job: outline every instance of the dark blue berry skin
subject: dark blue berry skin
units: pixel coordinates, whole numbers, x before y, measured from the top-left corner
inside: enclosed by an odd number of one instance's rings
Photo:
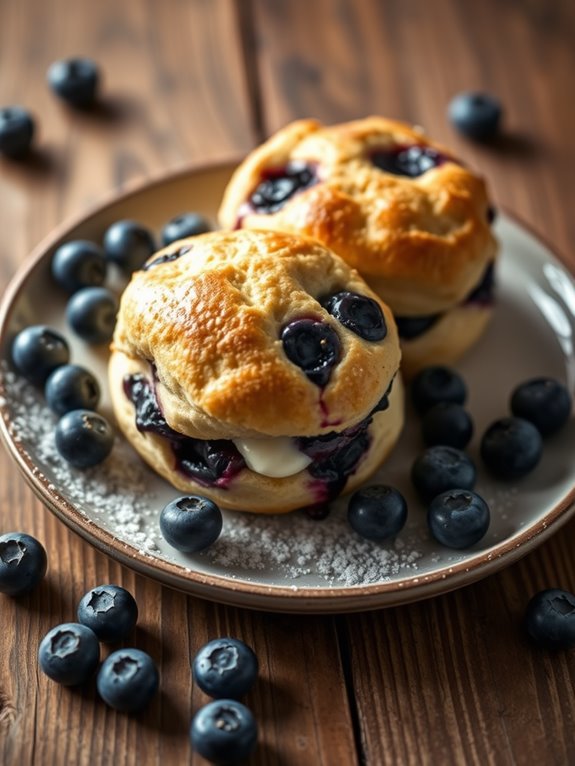
[[[258,734],[256,722],[250,710],[241,703],[234,700],[219,700],[210,703],[199,710],[193,718],[190,730],[190,737],[193,749],[212,763],[222,766],[239,763],[248,757],[256,747]]]
[[[256,213],[263,214],[269,214],[274,213],[281,209],[295,194],[308,188],[315,184],[318,180],[315,168],[301,161],[294,161],[282,168],[270,169],[265,172],[265,176],[250,197],[249,204]]]
[[[471,491],[462,489],[453,489],[442,493],[434,498],[429,505],[427,519],[429,528],[434,538],[441,544],[454,549],[465,549],[475,544],[486,534],[490,521],[490,512],[487,503],[477,494]]]
[[[97,65],[93,60],[85,58],[71,58],[54,62],[48,69],[47,78],[49,85],[56,95],[71,106],[81,109],[90,107],[96,100],[100,76]]]
[[[398,534],[404,526],[407,519],[407,504],[401,493],[394,488],[383,485],[374,485],[356,491],[349,500],[347,517],[350,524],[355,531],[364,538],[378,542],[381,542]]]
[[[85,240],[78,240],[68,242],[60,246],[54,253],[51,264],[52,274],[56,282],[70,294],[84,287],[100,286],[105,282],[107,266],[103,250],[95,243]]]
[[[499,131],[502,115],[502,108],[500,102],[489,94],[477,92],[467,92],[456,95],[451,101],[448,108],[448,115],[450,120],[460,133],[470,138],[481,141],[486,141],[495,137]]]
[[[126,648],[114,652],[105,659],[101,666],[97,676],[97,687],[99,695],[109,706],[121,712],[132,713],[138,712],[146,707],[158,690],[159,682],[159,676],[157,668],[152,658],[146,653],[140,650],[132,648]]]
[[[554,434],[566,424],[570,416],[572,404],[571,397],[566,387],[556,380],[549,378],[534,378],[519,385],[512,393],[510,405],[514,416],[530,421],[544,437]]]
[[[22,159],[29,153],[32,143],[35,130],[35,124],[33,119],[29,112],[22,108],[17,106],[9,106],[0,109],[0,154],[4,155],[12,159]]]
[[[222,514],[218,506],[208,498],[193,495],[180,497],[173,500],[164,507],[160,515],[160,529],[165,540],[173,547],[182,552],[189,553],[198,552],[207,548],[217,540],[221,532],[223,524]]]
[[[53,628],[45,635],[40,644],[38,655],[39,663],[43,672],[54,681],[66,686],[74,686],[86,682],[95,672],[99,662],[100,650],[97,637],[91,629],[83,625],[75,623],[66,623]]]
[[[383,313],[378,303],[373,299],[347,291],[338,293],[319,300],[320,304],[344,326],[362,338],[369,341],[379,341],[384,339],[388,333]]]
[[[371,157],[372,161],[376,167],[385,172],[397,175],[415,178],[440,165],[449,159],[432,147],[415,145],[409,146],[397,146],[390,149],[376,150]]]
[[[115,296],[107,289],[103,287],[87,287],[78,291],[69,299],[66,309],[66,318],[73,331],[85,342],[95,345],[109,342],[113,336],[118,306]]]
[[[89,468],[100,463],[108,456],[112,449],[114,438],[114,431],[106,419],[97,413],[87,410],[74,410],[63,415],[56,426],[55,435],[56,446],[61,456],[74,467],[81,469]]]
[[[107,260],[116,264],[124,273],[129,274],[141,268],[156,249],[155,241],[149,230],[133,220],[120,220],[111,225],[104,234],[104,248]]]
[[[37,586],[45,576],[47,568],[47,556],[44,548],[39,541],[27,534],[18,532],[4,534],[0,536],[0,592],[10,596],[16,596],[28,592]]]
[[[66,364],[56,369],[47,379],[44,391],[48,406],[58,415],[62,415],[73,410],[81,409],[96,410],[100,397],[100,387],[95,377],[87,370],[77,365]]]
[[[211,641],[202,647],[197,654],[193,663],[193,677],[200,688],[211,697],[218,699],[222,698],[237,699],[246,694],[252,687],[256,680],[258,672],[258,660],[252,649],[240,640],[231,638],[219,638]]]
[[[525,616],[525,628],[531,640],[540,647],[549,650],[562,650],[571,648],[575,646],[575,597],[572,593],[559,589],[546,589],[536,594],[528,603]]]
[[[426,412],[422,419],[422,433],[424,442],[427,446],[442,445],[451,446],[460,449],[465,449],[472,437],[473,431],[473,422],[469,414],[461,405],[449,402],[443,402],[435,405]]]
[[[163,246],[167,246],[176,241],[189,237],[195,236],[209,232],[212,228],[210,222],[200,214],[195,212],[188,212],[180,215],[172,219],[163,227],[161,236]]]
[[[450,489],[464,489],[469,490],[474,487],[476,479],[476,469],[471,459],[462,451],[452,447],[439,445],[428,448],[416,459],[413,465],[411,475],[412,481],[421,498],[428,503],[436,496]]]
[[[533,424],[524,419],[513,417],[508,417],[497,421],[488,428],[481,441],[480,450],[481,456],[486,466],[495,477],[502,479],[509,480],[522,478],[533,470],[539,462],[542,454],[542,439],[540,433]]]
[[[333,368],[339,361],[341,357],[341,343],[335,330],[329,325],[317,320],[309,319],[300,319],[290,323],[283,328],[281,335],[282,344],[286,355],[291,362],[300,368],[313,383],[321,387],[327,385]]]
[[[434,405],[443,402],[450,402],[463,405],[467,396],[467,388],[461,376],[454,370],[445,366],[438,365],[425,368],[413,379],[411,389],[412,401],[417,412],[422,415]]]
[[[135,599],[128,591],[118,585],[103,585],[91,589],[82,597],[77,610],[77,617],[79,622],[93,630],[101,642],[112,643],[122,640],[131,633],[137,623],[138,615],[138,609]]]
[[[44,385],[50,374],[57,368],[68,363],[70,356],[69,347],[64,337],[54,330],[44,325],[34,325],[24,329],[14,339],[11,350],[12,360],[17,371],[30,382],[39,385]]]

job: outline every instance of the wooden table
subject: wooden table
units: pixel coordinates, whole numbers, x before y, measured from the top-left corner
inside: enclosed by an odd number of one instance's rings
[[[193,0],[68,2],[64,0],[0,0],[0,104],[20,103],[33,109],[41,126],[37,152],[27,165],[0,162],[0,276],[3,286],[33,246],[56,225],[126,183],[186,164],[238,157],[290,119],[311,115],[332,123],[377,112],[421,124],[489,176],[497,202],[519,213],[575,262],[575,45],[575,5],[569,0],[496,1],[427,0]],[[47,581],[30,597],[0,600],[0,762],[6,765],[201,764],[189,746],[187,731],[193,712],[207,700],[191,682],[190,657],[207,638],[227,633],[252,644],[261,662],[261,681],[248,700],[261,726],[260,744],[253,764],[348,766],[354,764],[575,764],[575,653],[548,654],[529,647],[519,626],[528,597],[543,587],[575,588],[575,520],[519,563],[475,585],[423,603],[347,617],[281,616],[230,608],[184,596],[125,570],[71,533],[39,504],[3,450],[0,456],[1,531],[21,529],[37,536],[47,547],[50,565]],[[71,619],[77,599],[89,588],[103,582],[119,582],[134,593],[142,610],[136,645],[155,656],[161,672],[161,694],[145,713],[135,718],[118,715],[97,701],[93,686],[83,692],[60,688],[40,674],[35,660],[39,639],[52,625]],[[79,53],[94,57],[105,71],[105,106],[94,115],[73,114],[57,103],[45,84],[45,70],[54,59]],[[478,146],[458,137],[446,120],[446,103],[455,92],[475,87],[498,94],[506,108],[506,133],[494,146]]]

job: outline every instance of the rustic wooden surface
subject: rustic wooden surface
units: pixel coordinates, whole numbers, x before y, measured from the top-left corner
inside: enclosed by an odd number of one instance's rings
[[[193,0],[68,2],[64,0],[0,0],[0,104],[20,103],[34,110],[40,126],[38,150],[24,166],[0,160],[0,289],[33,246],[56,225],[127,181],[180,166],[187,161],[236,157],[292,117],[315,116],[333,122],[378,112],[420,123],[489,175],[498,202],[519,213],[575,263],[575,140],[575,5],[568,0],[497,1],[427,0]],[[261,725],[260,744],[252,764],[348,766],[354,764],[575,764],[575,655],[571,652],[550,655],[530,648],[521,634],[520,621],[528,597],[545,586],[575,589],[575,521],[518,564],[464,590],[415,605],[348,617],[285,617],[223,607],[181,595],[123,569],[72,534],[36,501],[3,450],[0,456],[0,530],[24,529],[46,543],[50,564],[49,576],[36,593],[19,599],[0,598],[0,764],[13,765],[202,764],[187,742],[188,721],[205,698],[191,683],[190,657],[207,638],[228,633],[249,641],[261,660],[262,679],[248,701]],[[39,639],[51,626],[72,617],[77,600],[90,586],[116,581],[134,592],[141,609],[136,644],[157,658],[163,691],[146,712],[134,718],[116,714],[97,701],[94,686],[82,691],[62,689],[37,672],[36,653]],[[105,72],[105,100],[96,114],[77,116],[57,103],[45,86],[45,68],[56,58],[79,53],[95,57]],[[453,93],[473,86],[497,93],[506,107],[506,133],[497,144],[483,148],[458,137],[445,119],[446,103]]]

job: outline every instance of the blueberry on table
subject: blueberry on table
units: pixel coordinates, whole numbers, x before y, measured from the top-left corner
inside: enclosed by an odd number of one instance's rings
[[[30,382],[39,385],[43,385],[51,373],[60,366],[68,363],[70,356],[68,344],[62,335],[45,325],[34,325],[26,328],[17,335],[12,343],[11,354],[13,363],[17,371]]]
[[[91,629],[83,625],[75,623],[66,623],[54,627],[45,635],[40,644],[38,654],[39,663],[42,670],[47,676],[56,682],[68,686],[78,685],[87,681],[94,673],[99,663],[100,649],[98,639]]]
[[[205,758],[215,764],[234,764],[242,761],[250,755],[256,747],[258,734],[256,722],[250,710],[240,702],[225,699],[212,702],[201,708],[193,718],[190,730],[190,737],[193,749]]]
[[[112,449],[114,440],[114,432],[111,426],[103,416],[90,410],[81,409],[69,412],[62,416],[56,426],[55,437],[57,450],[64,459],[73,466],[80,469],[85,469],[99,464],[108,456]]]
[[[453,125],[464,135],[470,138],[481,141],[492,139],[498,134],[503,111],[500,102],[494,97],[486,93],[476,92],[465,92],[457,95],[451,100],[448,109],[448,116]]]
[[[131,633],[137,623],[138,609],[135,599],[126,589],[116,585],[102,585],[89,590],[80,601],[77,611],[77,617],[79,622],[92,629],[100,641],[112,643],[121,640]]]
[[[200,649],[193,661],[193,677],[197,684],[205,693],[214,698],[223,698],[238,699],[247,693],[252,687],[256,680],[258,672],[258,660],[252,649],[241,640],[230,638],[218,638],[207,643]]]
[[[93,60],[86,58],[70,58],[54,62],[49,68],[47,74],[48,84],[56,95],[71,106],[78,108],[86,108],[92,105],[96,99],[100,78],[99,68]]]
[[[566,387],[558,381],[550,378],[541,377],[529,380],[517,386],[512,393],[510,405],[513,415],[531,422],[544,437],[553,434],[562,428],[567,422],[571,413],[572,403],[571,397]]]
[[[45,549],[40,542],[33,537],[24,533],[13,532],[0,535],[0,592],[10,596],[17,596],[33,589],[40,583],[46,574],[47,566],[47,557]]]
[[[413,380],[411,386],[412,401],[417,412],[421,415],[437,403],[449,402],[464,405],[467,395],[467,388],[461,376],[454,370],[445,366],[437,365],[424,368]]]
[[[281,338],[285,354],[290,361],[301,369],[311,382],[321,387],[327,385],[333,368],[339,361],[341,357],[341,342],[335,330],[329,325],[318,320],[308,319],[300,319],[291,322],[284,327],[281,333]]]
[[[73,410],[81,409],[96,410],[100,397],[100,387],[97,380],[91,372],[78,365],[66,364],[52,372],[46,382],[44,392],[48,406],[58,415],[62,415]]]
[[[395,488],[384,485],[373,485],[356,491],[349,500],[347,517],[350,524],[355,531],[364,538],[378,542],[383,541],[398,534],[404,526],[407,519],[407,504],[402,494]]]
[[[559,589],[546,589],[533,596],[527,606],[525,617],[525,629],[533,642],[544,649],[559,650],[575,647],[575,594]]]
[[[463,451],[449,446],[438,445],[426,449],[415,461],[412,468],[411,476],[414,487],[425,502],[429,502],[435,497],[443,492],[453,489],[461,489],[470,490],[474,487],[476,479],[476,470],[473,462]]]
[[[428,409],[422,419],[422,429],[423,441],[427,446],[444,445],[464,449],[471,439],[473,432],[473,423],[469,414],[461,405],[450,402],[441,402]]]
[[[114,652],[105,659],[101,666],[97,676],[97,689],[100,696],[110,707],[122,712],[133,713],[141,711],[147,705],[158,690],[159,682],[159,675],[156,665],[151,657],[146,653],[140,650],[132,648],[126,648]]]
[[[66,309],[66,318],[73,331],[85,342],[95,345],[109,342],[113,335],[118,307],[117,299],[109,290],[103,287],[86,287],[76,292],[69,300]]]
[[[209,232],[212,228],[210,223],[205,217],[198,213],[194,212],[187,212],[173,218],[163,227],[161,236],[163,245],[167,246],[176,241],[185,238],[195,236]]]
[[[52,258],[51,265],[52,274],[56,282],[69,293],[73,293],[84,287],[100,286],[105,282],[107,265],[103,250],[95,243],[85,240],[76,240],[62,244],[55,252]]]
[[[26,110],[18,106],[9,106],[0,108],[0,153],[12,159],[20,159],[25,157],[28,153],[31,147],[33,138],[35,131],[35,123],[30,113]]]
[[[181,552],[190,553],[202,551],[214,543],[218,538],[222,530],[223,522],[221,511],[215,503],[206,497],[192,495],[179,497],[173,500],[162,509],[160,516],[160,529],[165,540],[173,547]]]
[[[106,258],[117,265],[124,273],[129,274],[141,268],[146,261],[156,250],[155,241],[150,231],[134,220],[121,220],[114,223],[106,230],[103,241]]]
[[[368,297],[347,291],[343,291],[323,298],[319,301],[324,308],[345,327],[364,339],[370,341],[381,341],[387,336],[387,328],[382,310],[376,301]]]
[[[453,489],[442,493],[434,498],[429,505],[427,518],[428,526],[434,538],[443,545],[456,549],[462,549],[470,547],[483,538],[488,529],[490,521],[490,512],[487,504],[482,497],[472,491],[463,489]]]
[[[494,422],[486,431],[481,440],[480,453],[483,461],[491,473],[497,478],[509,480],[522,478],[533,470],[539,462],[542,455],[542,438],[536,427],[528,421],[518,417],[507,417]]]

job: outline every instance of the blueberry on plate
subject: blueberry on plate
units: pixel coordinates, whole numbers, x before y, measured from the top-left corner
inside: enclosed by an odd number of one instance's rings
[[[543,437],[548,436],[560,430],[568,421],[571,411],[572,404],[571,397],[566,387],[558,381],[550,378],[541,377],[529,380],[519,385],[512,393],[510,405],[513,415],[531,422],[538,430]]]
[[[252,687],[256,680],[258,672],[258,660],[252,649],[241,640],[230,638],[218,638],[207,643],[200,649],[193,661],[193,677],[197,684],[205,693],[214,698],[223,698],[238,699],[247,693]]]
[[[160,529],[165,540],[173,547],[181,552],[192,553],[201,551],[213,544],[218,538],[221,532],[223,524],[222,514],[219,508],[213,501],[201,496],[192,495],[175,498],[162,509],[160,516]]]
[[[78,685],[87,681],[94,673],[99,663],[100,649],[98,639],[91,629],[83,625],[75,623],[66,623],[54,627],[45,635],[40,644],[38,655],[39,663],[42,670],[47,676],[56,682],[68,686]]]
[[[480,452],[483,461],[491,473],[497,478],[509,480],[521,478],[531,472],[538,464],[542,455],[542,438],[536,427],[528,421],[518,417],[507,417],[494,422],[486,431],[481,441]]]
[[[423,441],[427,446],[444,445],[464,449],[471,439],[473,432],[473,422],[469,414],[461,405],[450,402],[441,402],[428,409],[422,419],[422,429]]]
[[[441,544],[454,549],[462,549],[470,547],[480,540],[487,532],[490,521],[490,512],[487,504],[482,497],[472,491],[463,489],[451,489],[433,498],[428,509],[427,522],[432,535]]]
[[[141,268],[148,258],[153,254],[156,249],[155,241],[150,231],[134,220],[121,220],[114,223],[106,230],[103,241],[106,258],[117,265],[124,273],[129,274]]]
[[[30,382],[39,385],[43,385],[51,373],[60,366],[68,363],[70,356],[68,344],[62,335],[45,325],[34,325],[26,328],[17,335],[12,343],[11,354],[13,363],[17,371]]]
[[[114,440],[114,432],[110,424],[101,414],[88,410],[80,409],[69,412],[62,416],[56,426],[55,435],[56,446],[59,453],[66,461],[76,468],[85,469],[101,463],[111,452]]]
[[[572,593],[559,589],[546,589],[533,596],[527,606],[525,617],[525,628],[532,641],[542,648],[552,650],[560,650],[575,647],[575,597]]]
[[[437,403],[448,402],[463,405],[467,396],[467,388],[461,376],[454,370],[445,366],[437,365],[428,367],[419,372],[412,382],[411,389],[412,401],[417,412],[421,415]]]
[[[210,222],[203,216],[196,212],[187,212],[173,218],[163,227],[161,236],[163,246],[167,246],[176,241],[185,238],[195,236],[209,232],[212,228]]]
[[[205,758],[215,764],[234,764],[240,762],[249,757],[256,747],[258,734],[256,722],[250,710],[240,702],[233,700],[218,700],[208,704],[200,709],[193,718],[190,730],[190,737],[193,749]]]
[[[282,329],[281,338],[285,354],[290,361],[301,369],[311,382],[322,387],[327,385],[333,368],[339,361],[341,357],[341,342],[335,330],[329,325],[315,319],[300,319],[289,323]]]
[[[136,624],[138,616],[138,608],[134,597],[125,589],[116,585],[103,585],[91,589],[80,600],[77,611],[77,617],[79,622],[92,629],[100,641],[110,643],[116,642],[121,640],[131,633]]]
[[[66,364],[52,372],[46,382],[44,391],[47,404],[56,414],[61,415],[73,410],[81,409],[96,410],[100,397],[100,387],[97,380],[91,372],[78,365]]]
[[[93,60],[86,58],[70,58],[54,62],[48,69],[47,78],[49,86],[57,96],[70,105],[77,108],[86,108],[92,105],[96,99],[100,76],[99,69]]]
[[[415,461],[412,468],[411,476],[413,484],[422,499],[428,503],[436,496],[448,490],[455,489],[462,489],[469,490],[474,487],[476,479],[476,470],[473,462],[463,451],[449,446],[438,445],[426,449]]]
[[[105,282],[107,265],[103,250],[95,243],[85,240],[76,240],[62,244],[55,252],[52,258],[51,265],[52,274],[56,282],[69,293],[73,293],[84,287],[100,286]]]
[[[374,485],[357,490],[349,499],[347,517],[351,526],[358,534],[367,539],[379,542],[383,541],[398,534],[404,526],[407,519],[407,504],[402,494],[395,488],[383,485]]]
[[[35,131],[35,123],[30,113],[26,110],[18,106],[9,106],[0,108],[0,153],[12,159],[21,159],[27,155],[31,147],[33,138]]]
[[[470,138],[481,141],[492,139],[498,134],[503,111],[500,102],[494,97],[486,93],[476,92],[464,92],[455,96],[449,104],[448,115],[451,122],[462,134]]]
[[[133,713],[141,711],[147,705],[158,690],[159,682],[159,675],[156,665],[151,657],[143,651],[133,648],[126,648],[114,652],[105,659],[101,666],[97,676],[97,690],[102,699],[111,707],[122,712]]]
[[[33,589],[40,583],[46,574],[47,566],[47,557],[45,549],[40,542],[33,537],[24,533],[13,532],[0,535],[0,592],[12,596],[17,596]]]
[[[109,342],[113,336],[118,306],[115,296],[107,289],[103,287],[86,287],[73,294],[68,303],[66,309],[66,318],[73,331],[85,342],[96,345]]]
[[[343,291],[319,300],[320,304],[335,318],[344,326],[362,338],[369,341],[381,341],[387,336],[387,328],[382,310],[376,301],[368,297],[347,291]]]

